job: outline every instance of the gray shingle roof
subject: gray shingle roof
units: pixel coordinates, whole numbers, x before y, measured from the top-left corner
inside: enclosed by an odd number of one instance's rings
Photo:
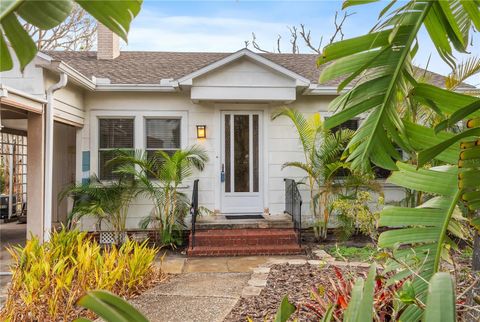
[[[45,53],[55,59],[63,61],[87,77],[108,78],[112,84],[159,84],[161,79],[178,79],[232,54],[233,53],[193,52],[164,52],[142,51],[122,51],[119,57],[112,60],[96,60],[96,52],[90,51],[46,51]],[[316,63],[317,54],[264,54],[260,55],[308,79],[313,83],[318,83],[318,78],[322,68],[317,68]],[[440,87],[444,87],[444,76],[431,72],[426,72],[430,82]],[[325,86],[337,86],[340,79],[321,84]],[[464,87],[475,88],[470,85],[464,83]]]

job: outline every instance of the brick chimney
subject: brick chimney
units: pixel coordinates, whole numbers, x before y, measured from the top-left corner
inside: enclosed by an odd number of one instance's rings
[[[115,34],[102,24],[98,22],[97,39],[97,59],[102,60],[110,60],[114,59],[120,55],[119,36]]]

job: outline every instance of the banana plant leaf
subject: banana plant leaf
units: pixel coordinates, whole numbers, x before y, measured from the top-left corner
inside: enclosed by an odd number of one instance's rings
[[[296,310],[296,307],[288,301],[288,296],[285,296],[282,301],[277,311],[275,318],[275,322],[286,322]]]
[[[456,321],[455,291],[451,275],[445,272],[438,272],[431,278],[424,317],[424,322],[452,322]]]
[[[344,317],[344,322],[371,322],[373,318],[373,301],[375,284],[376,272],[376,264],[374,264],[370,267],[368,275],[366,281],[362,278],[358,278],[352,290],[352,294],[346,311]]]
[[[94,312],[106,322],[148,322],[148,319],[129,303],[121,298],[109,292],[100,290],[90,292],[79,300],[77,304]],[[83,318],[75,320],[75,322],[85,322],[90,320]]]
[[[387,262],[386,272],[395,272],[389,283],[392,283],[410,277],[412,281],[411,285],[415,296],[424,303],[427,295],[429,280],[438,270],[445,242],[449,242],[447,231],[451,230],[455,232],[456,228],[451,222],[461,194],[457,184],[457,167],[451,166],[436,167],[429,169],[418,169],[414,166],[402,163],[396,163],[400,170],[393,173],[387,182],[406,188],[424,192],[434,197],[415,208],[385,207],[380,216],[379,226],[394,228],[380,234],[378,242],[380,247],[388,248],[393,251],[394,259]],[[415,304],[410,304],[405,309],[400,317],[401,321],[418,321],[423,316],[423,310]]]
[[[396,170],[395,160],[401,160],[393,145],[406,146],[407,132],[396,110],[396,103],[399,98],[410,96],[431,107],[438,113],[451,116],[459,107],[472,103],[475,99],[462,94],[455,94],[428,84],[417,84],[414,78],[412,61],[419,47],[417,35],[420,29],[425,28],[440,57],[453,68],[456,64],[454,52],[467,52],[469,34],[472,25],[477,26],[480,22],[479,6],[469,1],[434,1],[420,0],[400,3],[394,0],[388,3],[380,13],[378,22],[369,33],[361,36],[336,42],[325,47],[316,64],[320,65],[328,63],[320,76],[320,83],[340,78],[338,92],[355,83],[351,89],[331,102],[330,108],[337,113],[326,121],[325,128],[331,128],[363,113],[368,115],[350,143],[349,149],[354,150],[347,161],[351,163],[353,168],[367,169],[371,161],[382,168]],[[345,8],[352,6],[374,2],[369,0],[348,0],[343,3]],[[410,93],[406,92],[411,84],[416,88]],[[437,130],[450,125],[444,122]],[[470,106],[469,112],[477,108]],[[456,113],[455,118],[461,117]]]

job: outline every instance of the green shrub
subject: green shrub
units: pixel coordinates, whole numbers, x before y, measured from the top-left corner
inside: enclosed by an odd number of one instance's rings
[[[338,218],[341,225],[340,234],[340,238],[345,240],[357,233],[370,237],[372,241],[376,241],[379,232],[377,231],[380,214],[378,210],[383,204],[383,198],[379,197],[376,207],[372,207],[368,204],[372,201],[371,193],[364,191],[360,191],[355,199],[348,199],[344,198],[334,201],[332,206],[334,210],[338,215]]]
[[[24,247],[19,247],[9,250],[13,258],[12,273],[12,282],[8,291],[8,297],[4,307],[0,314],[0,320],[19,321],[70,321],[85,314],[84,310],[76,306],[76,302],[90,290],[99,289],[110,291],[121,296],[128,297],[139,292],[148,287],[161,277],[161,273],[154,265],[154,260],[158,250],[147,247],[146,243],[139,244],[129,240],[119,248],[113,247],[104,250],[94,241],[87,237],[86,233],[75,231],[60,231],[52,233],[50,241],[41,244],[37,238],[30,238]]]
[[[336,245],[326,249],[327,253],[328,253],[337,259],[341,260],[354,261],[364,261],[371,260],[378,255],[378,250],[372,246],[368,245],[361,247],[356,247],[340,245]]]

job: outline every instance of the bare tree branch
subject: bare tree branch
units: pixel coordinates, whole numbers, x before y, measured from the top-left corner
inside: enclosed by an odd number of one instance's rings
[[[289,41],[291,46],[290,47],[291,54],[300,54],[300,48],[299,44],[303,44],[307,48],[313,53],[320,54],[323,41],[323,35],[319,39],[318,46],[314,45],[314,41],[312,39],[311,30],[306,28],[305,24],[300,24],[300,26],[286,26],[290,33]],[[347,19],[347,18],[356,13],[343,12],[343,15],[339,15],[339,12],[337,11],[334,18],[334,24],[335,30],[333,34],[329,39],[329,45],[338,39],[343,40],[344,37],[343,26]],[[281,35],[279,34],[276,41],[276,48],[272,51],[266,49],[259,44],[254,33],[252,32],[252,41],[245,41],[245,45],[247,49],[250,44],[257,50],[264,53],[272,53],[276,52],[281,53]]]
[[[348,17],[353,15],[356,13],[347,13],[349,12],[345,11],[342,18],[339,23],[338,20],[338,11],[336,11],[335,14],[334,24],[336,29],[330,40],[329,44],[332,44],[335,40],[338,35],[340,35],[340,40],[342,40],[344,39],[343,26],[344,23]]]
[[[31,24],[25,23],[23,26],[35,42],[38,50],[68,50],[73,51],[84,50],[88,50],[92,49],[95,43],[97,27],[97,22],[80,7],[75,5],[69,17],[59,25],[49,30],[41,30]]]
[[[262,49],[258,44],[256,41],[256,37],[254,32],[252,32],[252,38],[251,42],[254,48],[261,52],[267,53],[271,53],[270,51]]]
[[[291,27],[287,26],[290,32],[290,42],[292,46],[291,48],[291,52],[294,54],[296,54],[299,52],[297,42],[298,37],[297,30],[296,26]]]
[[[301,29],[299,33],[303,40],[303,41],[307,47],[311,49],[314,52],[320,54],[321,50],[321,46],[323,41],[323,36],[320,37],[320,39],[318,47],[314,46],[313,46],[311,38],[311,32],[310,30],[306,31],[305,26],[304,24],[300,24]]]

